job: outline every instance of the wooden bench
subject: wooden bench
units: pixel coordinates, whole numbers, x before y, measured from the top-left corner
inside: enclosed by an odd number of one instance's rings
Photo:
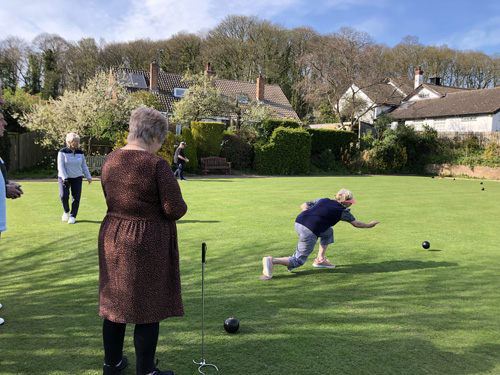
[[[207,157],[203,158],[200,158],[201,168],[205,175],[207,175],[208,171],[215,170],[225,170],[227,174],[231,174],[231,162],[226,161],[226,158],[218,157]]]
[[[85,160],[90,171],[91,170],[101,170],[103,164],[106,156],[101,155],[98,155],[94,156],[89,156],[85,157]]]

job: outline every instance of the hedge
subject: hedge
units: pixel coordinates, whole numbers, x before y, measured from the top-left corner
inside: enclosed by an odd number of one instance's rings
[[[265,139],[265,141],[268,141],[272,135],[275,129],[281,126],[287,128],[298,128],[301,126],[298,122],[290,120],[267,119],[267,120],[263,122],[259,131],[259,135]]]
[[[258,173],[268,175],[299,175],[308,174],[310,169],[311,135],[303,129],[294,129],[282,127],[278,127],[273,133],[268,144],[255,146],[255,157],[254,168]]]
[[[312,137],[312,149],[311,153],[314,155],[320,155],[326,150],[331,150],[338,161],[341,157],[342,152],[349,148],[351,144],[357,142],[358,135],[351,131],[324,129],[318,129],[306,128],[306,130]]]
[[[221,145],[223,138],[223,133],[225,129],[225,124],[217,122],[192,122],[191,127],[192,133],[197,146],[197,154],[199,158],[213,156],[219,156],[221,149]]]

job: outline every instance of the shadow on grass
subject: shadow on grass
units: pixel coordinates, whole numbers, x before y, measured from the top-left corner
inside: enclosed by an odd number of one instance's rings
[[[178,224],[198,223],[220,223],[220,221],[212,220],[178,220],[177,223]]]
[[[102,220],[77,220],[76,223],[88,223],[101,224],[102,222]]]
[[[319,272],[330,273],[368,274],[375,273],[382,273],[403,271],[434,268],[441,267],[454,267],[459,265],[457,263],[447,262],[423,261],[400,261],[397,260],[393,261],[385,261],[377,263],[361,263],[357,264],[337,265],[335,269],[311,269],[302,271],[299,267],[296,272],[292,272],[292,274],[302,275],[313,274],[318,274]]]

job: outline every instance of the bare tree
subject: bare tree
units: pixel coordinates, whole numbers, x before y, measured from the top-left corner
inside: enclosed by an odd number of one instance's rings
[[[384,47],[376,44],[367,33],[357,31],[351,28],[342,28],[339,32],[318,37],[314,51],[303,57],[307,70],[302,81],[302,87],[307,90],[306,99],[314,103],[318,104],[326,100],[341,121],[341,127],[345,127],[340,111],[341,107],[341,101],[348,88],[355,84],[359,90],[382,82],[387,77],[385,69],[380,69],[383,65]],[[357,116],[353,111],[350,119],[351,123],[355,122]],[[356,94],[351,97],[356,101]]]

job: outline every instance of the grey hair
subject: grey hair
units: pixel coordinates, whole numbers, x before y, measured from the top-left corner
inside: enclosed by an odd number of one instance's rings
[[[342,188],[342,190],[341,188],[337,194],[336,194],[334,199],[346,208],[350,207],[352,204],[350,203],[345,202],[353,199],[353,195],[352,192],[346,189]]]
[[[132,112],[129,124],[129,129],[130,133],[127,138],[128,142],[135,140],[140,140],[148,144],[152,144],[157,139],[163,141],[167,135],[168,129],[168,124],[165,116],[155,109],[148,107],[140,107]]]
[[[80,136],[78,134],[71,132],[73,133],[68,133],[66,136],[66,143],[70,143],[74,141],[75,139],[80,140]]]

